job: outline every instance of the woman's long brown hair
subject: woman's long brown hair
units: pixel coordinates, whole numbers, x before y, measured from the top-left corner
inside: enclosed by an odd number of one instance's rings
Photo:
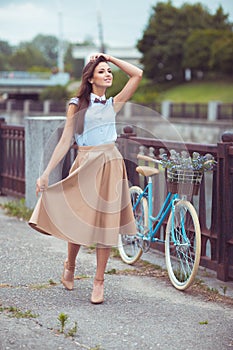
[[[94,62],[90,61],[84,68],[82,74],[82,79],[77,96],[79,99],[78,103],[77,116],[77,130],[78,134],[82,134],[84,129],[84,124],[85,114],[88,107],[90,103],[90,94],[92,91],[92,85],[89,80],[93,77],[94,71],[97,65],[101,62],[107,62],[107,61],[104,56],[99,56]]]

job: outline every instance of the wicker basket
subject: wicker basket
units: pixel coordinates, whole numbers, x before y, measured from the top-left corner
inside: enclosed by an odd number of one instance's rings
[[[199,171],[183,169],[166,169],[165,173],[168,192],[175,193],[190,195],[197,195],[199,190],[200,186],[203,176],[203,172]]]

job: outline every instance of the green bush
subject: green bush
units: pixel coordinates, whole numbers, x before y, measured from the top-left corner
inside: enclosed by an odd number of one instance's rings
[[[42,101],[46,100],[59,101],[66,101],[69,97],[69,93],[66,88],[66,87],[60,85],[56,85],[56,86],[45,88],[40,95],[40,100]]]
[[[114,96],[121,91],[121,90],[124,86],[128,80],[128,79],[127,75],[123,72],[119,70],[113,70],[113,77],[114,81],[112,86],[108,88],[107,93],[107,97]]]
[[[6,211],[7,214],[11,216],[14,216],[27,221],[30,219],[33,210],[26,207],[24,198],[19,199],[21,200],[16,200],[8,202],[2,205],[2,206]]]

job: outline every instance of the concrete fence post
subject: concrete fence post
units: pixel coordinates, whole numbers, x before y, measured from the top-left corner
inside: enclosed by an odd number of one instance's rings
[[[25,120],[25,173],[26,183],[25,194],[26,206],[31,209],[35,206],[37,199],[35,194],[36,182],[37,178],[41,175],[47,164],[57,143],[60,138],[65,118],[63,117],[27,117]],[[62,162],[52,171],[49,184],[59,181],[62,177]]]
[[[126,119],[130,119],[132,116],[132,107],[131,103],[126,103],[124,106],[123,111],[125,120]]]
[[[29,115],[30,111],[30,107],[31,101],[29,100],[25,100],[24,102],[23,111],[24,115]]]
[[[162,102],[161,109],[161,113],[164,118],[169,119],[170,115],[170,107],[172,102],[167,100],[166,100]]]
[[[12,109],[12,106],[13,100],[7,100],[6,109],[6,113],[10,113]]]
[[[208,110],[207,117],[208,121],[216,121],[218,118],[218,105],[222,103],[219,101],[209,101],[208,106]]]
[[[46,100],[44,101],[43,110],[43,114],[45,115],[49,115],[50,111],[50,100]]]

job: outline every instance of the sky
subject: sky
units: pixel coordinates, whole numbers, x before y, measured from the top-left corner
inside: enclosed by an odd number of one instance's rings
[[[16,45],[23,41],[31,41],[37,34],[60,36],[64,39],[72,43],[82,42],[87,39],[92,39],[98,46],[99,42],[99,31],[98,18],[101,18],[102,28],[104,43],[110,47],[133,47],[142,38],[143,32],[148,23],[152,8],[158,2],[168,2],[161,0],[66,0],[0,0],[0,40],[6,41],[11,45]],[[229,13],[229,18],[233,23],[233,0],[199,0],[202,5],[206,6],[212,15],[221,4],[225,13]],[[191,4],[197,3],[198,0],[173,0],[172,4],[178,8],[185,2]]]

